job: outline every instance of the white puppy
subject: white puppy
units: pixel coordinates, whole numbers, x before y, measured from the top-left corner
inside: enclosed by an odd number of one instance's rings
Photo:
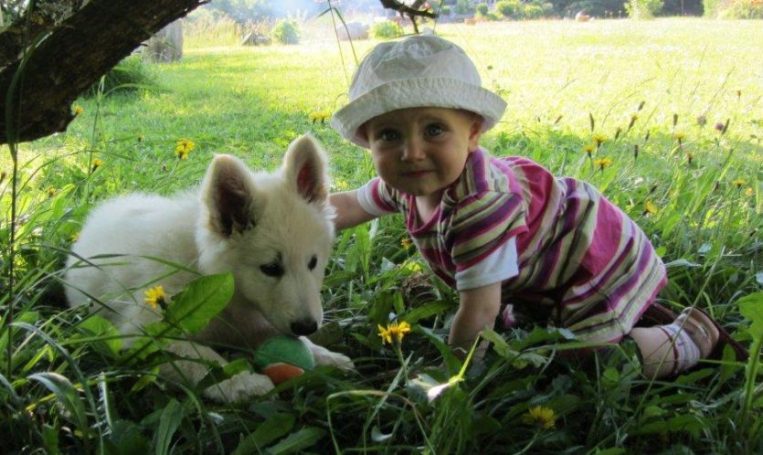
[[[210,165],[199,191],[182,193],[173,197],[142,194],[133,194],[106,201],[92,212],[72,250],[65,277],[67,299],[72,306],[91,303],[92,309],[112,321],[123,334],[140,334],[143,327],[162,317],[143,301],[147,287],[161,284],[169,296],[180,291],[196,276],[193,270],[205,275],[231,272],[234,278],[234,294],[229,305],[192,340],[253,348],[276,333],[300,336],[314,354],[317,363],[352,368],[349,358],[313,344],[303,336],[316,332],[322,321],[320,290],[334,235],[333,210],[328,201],[328,183],[325,154],[310,136],[303,136],[290,144],[280,171],[273,173],[253,173],[236,157],[218,154]],[[244,372],[204,390],[207,396],[220,401],[234,401],[269,391],[274,386],[267,376]],[[211,348],[189,341],[171,343],[167,349],[182,357],[224,364],[225,360]],[[197,361],[180,361],[162,368],[164,374],[180,374],[193,383],[199,382],[208,372],[208,365]],[[191,270],[183,270],[171,264],[178,264]]]

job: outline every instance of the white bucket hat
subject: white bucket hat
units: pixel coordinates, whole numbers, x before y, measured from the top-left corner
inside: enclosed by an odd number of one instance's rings
[[[501,117],[506,107],[505,101],[497,95],[481,86],[481,79],[476,67],[463,50],[453,43],[433,35],[417,35],[399,41],[382,43],[378,45],[363,59],[354,76],[349,92],[349,103],[334,114],[331,124],[343,137],[363,147],[368,147],[368,142],[358,135],[358,129],[369,120],[377,116],[399,109],[418,107],[436,107],[462,109],[476,113],[483,117],[483,131],[490,129]]]

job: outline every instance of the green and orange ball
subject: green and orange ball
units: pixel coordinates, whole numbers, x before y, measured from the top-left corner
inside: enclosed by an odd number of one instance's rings
[[[269,377],[272,382],[276,385],[303,374],[305,370],[312,370],[315,366],[315,360],[311,351],[300,339],[284,335],[278,335],[268,339],[255,350],[253,361],[256,369]]]

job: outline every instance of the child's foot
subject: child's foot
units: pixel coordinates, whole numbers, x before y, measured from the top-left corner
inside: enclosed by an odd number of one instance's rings
[[[674,323],[687,332],[694,343],[699,349],[701,358],[706,358],[710,356],[719,340],[720,334],[715,322],[703,311],[692,307],[689,307],[684,309],[676,319]]]

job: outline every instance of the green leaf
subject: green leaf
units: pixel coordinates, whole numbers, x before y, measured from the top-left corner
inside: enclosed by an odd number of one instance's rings
[[[254,432],[246,436],[239,444],[232,455],[246,455],[261,452],[265,446],[282,437],[294,428],[295,418],[292,414],[278,413],[271,416],[261,424],[257,428]]]
[[[159,426],[154,438],[156,455],[165,455],[169,453],[169,449],[173,436],[180,424],[184,416],[185,412],[182,405],[176,400],[172,399],[163,409],[160,417]]]
[[[286,438],[268,449],[266,453],[274,455],[296,453],[313,445],[325,436],[326,432],[324,429],[317,427],[305,427],[290,435]]]
[[[435,346],[442,356],[444,362],[450,373],[458,372],[460,370],[462,363],[453,353],[450,347],[432,330],[422,326],[417,326],[415,329],[415,333],[421,333]]]
[[[116,420],[111,428],[111,434],[109,438],[106,442],[106,449],[105,453],[123,455],[143,455],[149,452],[149,442],[142,434],[139,426],[133,422],[126,420]]]
[[[234,288],[233,278],[231,274],[220,274],[201,277],[191,282],[181,293],[174,297],[166,312],[166,321],[177,325],[188,332],[193,333],[197,332],[205,327],[213,317],[223,310],[230,300],[233,294]]]
[[[400,317],[402,319],[412,324],[418,322],[419,320],[428,318],[435,315],[441,314],[452,308],[452,303],[444,301],[434,301],[418,306],[418,305]]]
[[[696,438],[704,428],[705,424],[702,419],[693,415],[686,414],[675,416],[669,419],[664,419],[640,425],[633,433],[635,435],[652,434],[679,433],[687,432]]]
[[[493,349],[503,358],[508,359],[515,359],[519,356],[519,352],[512,349],[503,337],[492,329],[485,329],[481,331],[481,336],[492,344]]]
[[[63,407],[69,414],[79,430],[86,433],[89,427],[84,404],[76,389],[66,377],[56,372],[40,372],[28,376],[29,379],[34,380],[40,383],[54,394]]]
[[[43,424],[42,434],[43,444],[46,453],[50,455],[57,455],[61,453],[59,447],[59,433],[58,429],[48,424]]]
[[[598,450],[593,454],[598,455],[621,455],[627,453],[626,449],[620,448],[608,448],[606,449]]]
[[[78,324],[77,327],[94,337],[103,338],[98,341],[107,347],[110,353],[115,355],[122,349],[122,340],[119,336],[119,331],[110,321],[98,315],[92,315]],[[76,338],[83,338],[81,336]]]
[[[751,322],[749,332],[755,340],[763,338],[763,291],[760,291],[741,298],[738,302],[741,314]]]

